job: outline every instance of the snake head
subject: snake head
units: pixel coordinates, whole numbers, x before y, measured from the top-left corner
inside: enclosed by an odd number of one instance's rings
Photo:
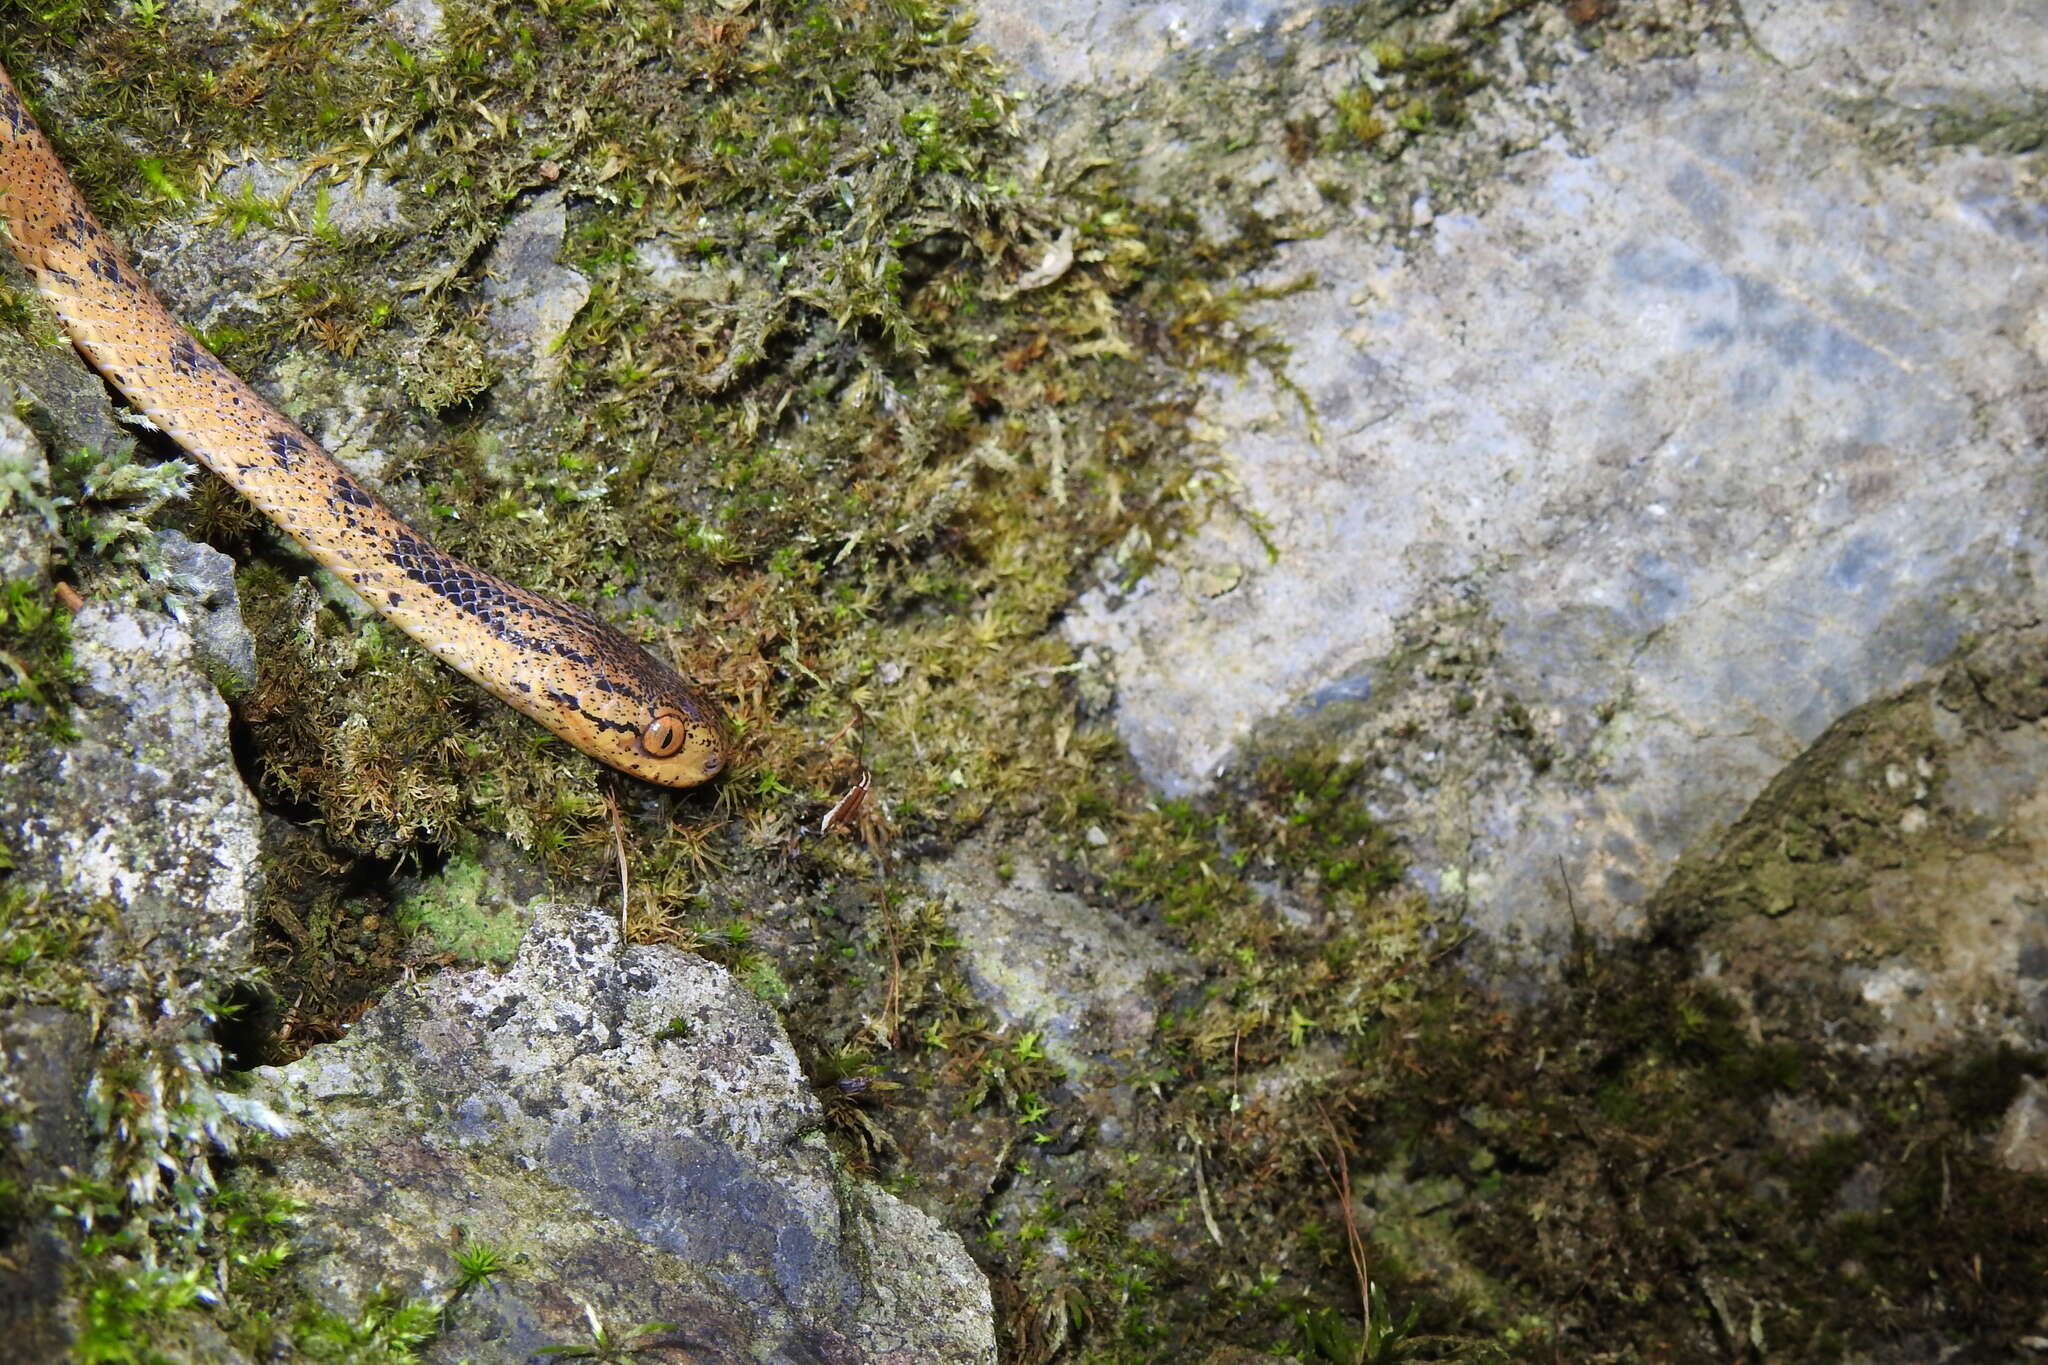
[[[621,771],[659,785],[680,788],[696,786],[718,776],[732,761],[733,741],[720,709],[712,700],[589,611],[522,593],[521,603],[538,603],[519,634],[546,647],[527,651],[524,668],[511,670],[507,687],[478,675],[492,690],[584,752]]]
[[[621,747],[628,751],[613,764],[644,779],[671,787],[689,787],[705,782],[720,773],[728,763],[730,743],[717,714],[707,702],[688,697],[653,704],[644,723],[634,735],[620,735]]]

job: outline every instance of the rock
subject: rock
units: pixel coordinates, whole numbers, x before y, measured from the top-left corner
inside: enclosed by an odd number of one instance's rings
[[[972,841],[921,872],[925,884],[949,903],[948,923],[961,945],[970,984],[1006,1028],[1040,1030],[1047,1055],[1076,1077],[1139,1052],[1150,1042],[1156,1021],[1151,977],[1190,978],[1197,972],[1189,957],[1121,918],[1106,915],[1077,896],[1048,886],[1043,868],[1027,855],[1000,851],[985,841]],[[1006,870],[998,870],[998,858],[1010,860]]]
[[[1960,147],[1887,154],[1836,117],[1824,84],[1744,52],[1709,49],[1650,68],[1568,67],[1541,96],[1569,109],[1575,132],[1516,158],[1479,213],[1433,195],[1429,227],[1406,245],[1350,228],[1284,247],[1259,284],[1314,280],[1255,315],[1290,352],[1285,390],[1256,370],[1215,382],[1199,417],[1217,437],[1252,518],[1215,518],[1129,593],[1098,587],[1067,620],[1072,642],[1114,655],[1118,728],[1145,774],[1171,794],[1201,790],[1255,736],[1313,714],[1324,738],[1383,772],[1375,810],[1412,837],[1418,882],[1461,897],[1473,922],[1498,940],[1555,944],[1576,916],[1595,933],[1628,933],[1681,854],[1713,836],[1840,715],[1928,677],[1966,636],[2039,611],[2041,449],[2024,394],[2040,391],[2048,355],[2031,326],[2048,300],[2044,228],[2022,163]],[[1945,47],[1974,62],[2001,45],[1990,5],[1973,6]],[[1475,117],[1478,141],[1527,121],[1507,92]],[[1242,566],[1233,590],[1216,594],[1217,565]]]
[[[49,503],[48,466],[41,443],[12,411],[0,407],[0,583],[26,581],[41,585],[47,580],[50,540],[55,530],[54,507]]]
[[[247,963],[260,884],[257,806],[237,773],[230,748],[227,707],[196,661],[191,637],[176,621],[94,601],[72,623],[73,656],[80,676],[72,719],[79,736],[0,762],[0,837],[12,854],[17,882],[57,889],[81,903],[107,902],[119,913],[120,941],[104,938],[93,950],[101,963],[124,974],[167,969],[186,980],[239,973]]]
[[[2007,1109],[1994,1142],[1994,1156],[2000,1165],[2018,1173],[2048,1176],[2048,1088],[2038,1078],[2024,1077],[2021,1092]]]
[[[268,291],[281,279],[287,278],[304,257],[304,246],[279,220],[274,226],[261,222],[247,223],[239,233],[229,222],[185,222],[166,220],[138,230],[126,244],[131,261],[165,301],[178,323],[199,334],[222,328],[247,328],[270,316],[276,306]],[[258,179],[251,171],[243,181],[253,194]],[[266,165],[262,183],[271,184],[277,172]]]
[[[84,1119],[76,1103],[86,1084],[92,1055],[93,1024],[82,1015],[52,1006],[27,1006],[0,1013],[0,1113],[5,1113],[5,1154],[0,1171],[24,1191],[63,1180],[65,1169],[85,1170],[89,1151]],[[62,1303],[69,1249],[64,1236],[47,1221],[9,1218],[0,1233],[0,1252],[9,1270],[0,1280],[0,1329],[15,1360],[63,1360],[73,1335],[67,1306]]]
[[[25,1190],[54,1187],[74,1172],[91,1172],[107,1152],[91,1137],[80,1096],[107,1054],[133,1069],[145,1057],[161,1069],[175,1047],[194,1058],[208,1055],[197,999],[245,974],[260,883],[256,805],[239,780],[230,752],[225,703],[196,664],[189,635],[173,621],[122,607],[92,602],[70,623],[77,680],[68,717],[77,737],[19,749],[0,767],[0,842],[11,862],[7,892],[25,897],[26,910],[10,901],[5,917],[12,946],[35,946],[38,925],[107,924],[72,954],[50,952],[69,930],[60,930],[0,995],[0,1110],[10,1116],[5,1176]],[[0,1299],[0,1320],[19,1359],[59,1359],[77,1324],[69,1227],[37,1218],[0,1250],[15,1268]],[[168,1360],[240,1360],[235,1350],[181,1347],[165,1339],[151,1344]],[[148,1141],[189,1162],[196,1156],[159,1131]],[[40,995],[64,1001],[70,1008],[35,1003]]]
[[[167,572],[168,608],[191,635],[195,660],[227,697],[236,698],[253,690],[258,682],[254,640],[242,618],[232,559],[206,545],[196,543],[174,529],[163,529],[154,537],[162,568]]]
[[[559,372],[563,361],[556,347],[590,296],[590,283],[581,273],[558,262],[567,222],[562,191],[544,194],[505,225],[487,263],[481,293],[489,307],[492,358],[522,366],[535,380],[546,380]]]
[[[1747,1002],[1765,1033],[1835,1031],[1824,1018],[1842,1007],[1820,1003],[1827,994],[1859,1003],[1860,1026],[1837,1040],[1869,1056],[1937,1056],[1963,1038],[2034,1048],[2048,1042],[2048,901],[2039,892],[2048,871],[2048,741],[2040,725],[2042,658],[2048,658],[2048,631],[2037,629],[1992,634],[1963,653],[1931,682],[1851,713],[1773,781],[1703,860],[1689,859],[1652,902],[1712,920],[1697,946],[1716,985]]]
[[[2039,85],[2041,71],[2048,70],[2048,30],[2009,0],[1966,0],[1935,15],[1921,6],[1894,0],[1760,0],[1744,11],[1750,36],[1771,58],[1840,93],[1932,106],[1949,103],[1959,94],[1977,94],[1994,99],[2024,101]]]
[[[700,1360],[994,1361],[989,1289],[957,1238],[896,1199],[845,1174],[819,1130],[822,1112],[773,1013],[716,966],[667,947],[621,947],[612,916],[587,906],[546,905],[509,970],[448,973],[386,996],[347,1038],[286,1068],[260,1071],[256,1091],[298,1121],[303,1135],[269,1150],[278,1183],[320,1211],[308,1224],[298,1277],[308,1293],[346,1315],[360,1311],[383,1285],[408,1295],[445,1294],[456,1277],[451,1237],[501,1248],[510,1270],[454,1307],[434,1358],[522,1362],[543,1347],[589,1341],[592,1314],[616,1335],[635,1322],[676,1323],[665,1339]]]
[[[397,191],[383,174],[346,175],[317,171],[309,173],[299,161],[289,158],[251,158],[225,170],[209,190],[209,198],[217,202],[271,208],[281,219],[288,213],[310,228],[347,239],[403,227],[405,220]]]
[[[408,47],[420,55],[432,55],[443,45],[442,33],[443,11],[437,0],[397,0],[383,11],[384,24]]]
[[[1221,5],[1162,3],[1158,0],[1055,0],[1051,3],[1022,5],[1000,4],[984,7],[977,33],[1005,61],[1031,80],[1046,85],[1088,85],[1111,90],[1133,87],[1155,73],[1178,52],[1197,46],[1214,46],[1246,39],[1273,25],[1301,21],[1314,7],[1296,0],[1247,0]]]

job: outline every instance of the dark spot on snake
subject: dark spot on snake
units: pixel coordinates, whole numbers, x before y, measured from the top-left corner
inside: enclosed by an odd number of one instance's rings
[[[266,448],[288,472],[292,467],[295,456],[303,454],[306,448],[304,443],[288,431],[278,430],[268,433],[265,439]]]
[[[358,486],[352,479],[345,475],[335,477],[334,487],[337,494],[343,501],[357,507],[367,508],[373,506],[373,499]]]
[[[19,97],[13,90],[7,90],[4,100],[0,100],[0,113],[4,113],[14,134],[21,135],[27,132],[32,125]]]
[[[512,685],[517,688],[523,693],[530,694],[532,690],[531,686],[524,681],[514,680]]]

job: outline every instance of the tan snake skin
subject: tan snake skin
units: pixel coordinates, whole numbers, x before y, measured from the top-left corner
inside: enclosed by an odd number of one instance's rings
[[[296,426],[231,372],[175,321],[88,210],[4,71],[0,71],[0,213],[13,251],[31,273],[80,353],[143,414],[238,491],[385,617],[443,661],[582,751],[629,774],[667,786],[688,787],[714,776],[728,761],[729,735],[716,705],[593,614],[498,579],[437,550]]]

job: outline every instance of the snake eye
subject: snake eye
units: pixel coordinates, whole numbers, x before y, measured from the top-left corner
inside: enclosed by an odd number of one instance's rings
[[[649,756],[659,759],[671,757],[682,748],[686,735],[686,728],[680,716],[668,711],[655,716],[641,732],[639,738],[640,746]]]

